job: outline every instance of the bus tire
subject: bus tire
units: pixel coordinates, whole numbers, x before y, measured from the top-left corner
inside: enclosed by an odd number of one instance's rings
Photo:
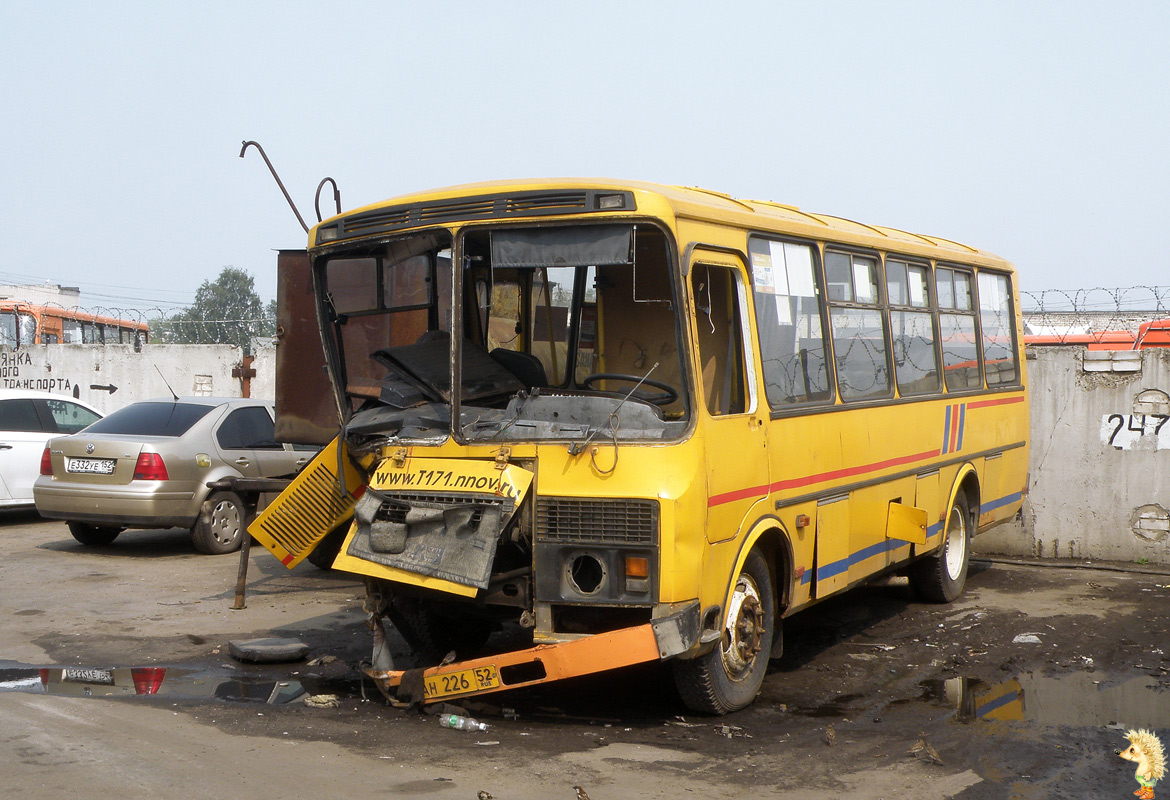
[[[102,546],[111,544],[124,529],[120,527],[99,526],[77,522],[68,522],[67,526],[71,534],[79,543],[89,546]]]
[[[476,618],[450,618],[439,615],[427,600],[411,597],[395,597],[388,614],[389,619],[419,658],[422,666],[438,665],[453,650],[458,660],[463,660],[477,654],[486,643],[492,631],[492,625],[489,620]]]
[[[191,536],[194,547],[199,553],[213,555],[225,554],[238,550],[247,532],[248,509],[238,495],[232,492],[214,492],[204,501],[199,517],[191,531]]]
[[[343,525],[336,528],[319,541],[306,557],[308,561],[319,569],[330,570],[340,550],[349,529],[348,519]]]
[[[674,678],[680,697],[688,708],[700,713],[721,715],[747,707],[758,694],[767,670],[775,625],[775,605],[771,575],[766,561],[758,550],[752,549],[737,580],[725,620],[722,639],[714,649],[696,659],[673,661]]]
[[[972,519],[965,493],[960,491],[947,514],[943,535],[943,542],[938,551],[913,565],[910,571],[911,584],[918,595],[929,602],[950,603],[963,592],[968,571],[972,531]]]

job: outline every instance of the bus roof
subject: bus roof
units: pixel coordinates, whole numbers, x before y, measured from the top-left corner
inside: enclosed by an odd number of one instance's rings
[[[1010,268],[1010,264],[992,253],[941,237],[913,233],[886,226],[872,225],[830,215],[804,211],[795,206],[768,201],[738,199],[726,194],[700,188],[601,178],[553,178],[497,181],[452,186],[407,194],[351,210],[324,221],[313,229],[310,241],[317,242],[317,230],[338,219],[374,214],[381,210],[402,206],[425,206],[441,201],[470,198],[505,198],[509,195],[546,191],[553,195],[570,190],[626,191],[635,194],[638,214],[686,218],[731,224],[755,230],[775,232],[815,239],[830,239],[837,242],[937,259],[992,264],[1001,268]],[[494,218],[469,214],[466,221],[487,221]],[[566,205],[564,213],[570,214],[581,209]],[[540,218],[546,218],[552,208],[545,206]],[[431,223],[440,221],[436,215],[425,215]],[[456,221],[455,215],[441,221]]]

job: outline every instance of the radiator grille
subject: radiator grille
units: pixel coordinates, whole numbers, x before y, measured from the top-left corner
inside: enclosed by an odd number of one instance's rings
[[[342,521],[352,513],[354,499],[347,493],[342,496],[335,472],[318,459],[298,477],[296,489],[281,496],[278,502],[253,523],[253,534],[260,538],[266,536],[294,557],[310,549]]]
[[[536,510],[536,541],[653,545],[658,540],[659,509],[657,500],[554,498],[538,498]]]
[[[377,515],[378,519],[402,524],[406,523],[406,513],[417,502],[435,505],[466,506],[470,505],[483,506],[497,505],[505,516],[510,515],[514,504],[511,499],[504,499],[497,496],[481,496],[462,494],[413,494],[396,492],[394,493],[383,493],[387,500],[382,504]],[[482,513],[477,511],[475,519]]]

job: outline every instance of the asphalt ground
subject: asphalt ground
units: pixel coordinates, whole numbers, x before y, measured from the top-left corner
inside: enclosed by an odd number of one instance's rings
[[[389,706],[357,670],[371,648],[361,609],[362,585],[352,577],[303,564],[289,571],[259,547],[250,556],[245,609],[233,610],[239,557],[197,555],[184,530],[126,532],[109,547],[87,548],[73,541],[64,525],[9,511],[0,521],[7,548],[0,574],[0,769],[9,797],[278,797],[324,795],[448,798],[573,798],[578,785],[594,800],[687,796],[810,798],[1011,798],[1132,796],[1134,766],[1116,757],[1129,727],[1150,727],[1170,744],[1170,633],[1166,617],[1170,575],[1134,565],[979,560],[972,565],[967,592],[951,606],[919,603],[898,579],[864,587],[785,620],[785,657],[773,666],[754,705],[722,719],[689,715],[674,693],[667,666],[653,665],[465,701],[462,709],[489,725],[480,734],[441,728],[436,715]],[[243,664],[229,656],[229,641],[290,636],[308,644],[308,659],[292,664]],[[156,695],[137,694],[130,673],[166,669]],[[116,685],[92,687],[65,679],[65,669],[107,672]],[[410,658],[404,642],[391,634],[395,659]],[[519,632],[504,630],[489,645],[506,647]],[[336,706],[306,703],[332,695]]]

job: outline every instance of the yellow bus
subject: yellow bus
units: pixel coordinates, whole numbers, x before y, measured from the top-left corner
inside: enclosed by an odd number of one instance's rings
[[[606,180],[555,180],[468,185],[404,196],[329,218],[312,229],[307,252],[281,254],[302,265],[309,290],[283,294],[285,327],[318,321],[334,398],[332,425],[298,417],[319,359],[285,360],[284,425],[300,439],[337,437],[249,530],[290,568],[318,548],[337,569],[364,576],[376,651],[370,674],[382,688],[425,702],[506,689],[653,660],[670,660],[682,701],[700,712],[723,713],[749,705],[782,647],[783,618],[884,573],[905,573],[924,599],[946,602],[964,590],[972,534],[1016,516],[1026,488],[1028,410],[1016,276],[1012,265],[994,255],[951,241],[696,189]],[[395,669],[382,645],[387,618],[416,650],[423,671]],[[531,631],[532,646],[487,657],[479,651],[494,629],[516,624]],[[436,666],[453,649],[457,661]]]

